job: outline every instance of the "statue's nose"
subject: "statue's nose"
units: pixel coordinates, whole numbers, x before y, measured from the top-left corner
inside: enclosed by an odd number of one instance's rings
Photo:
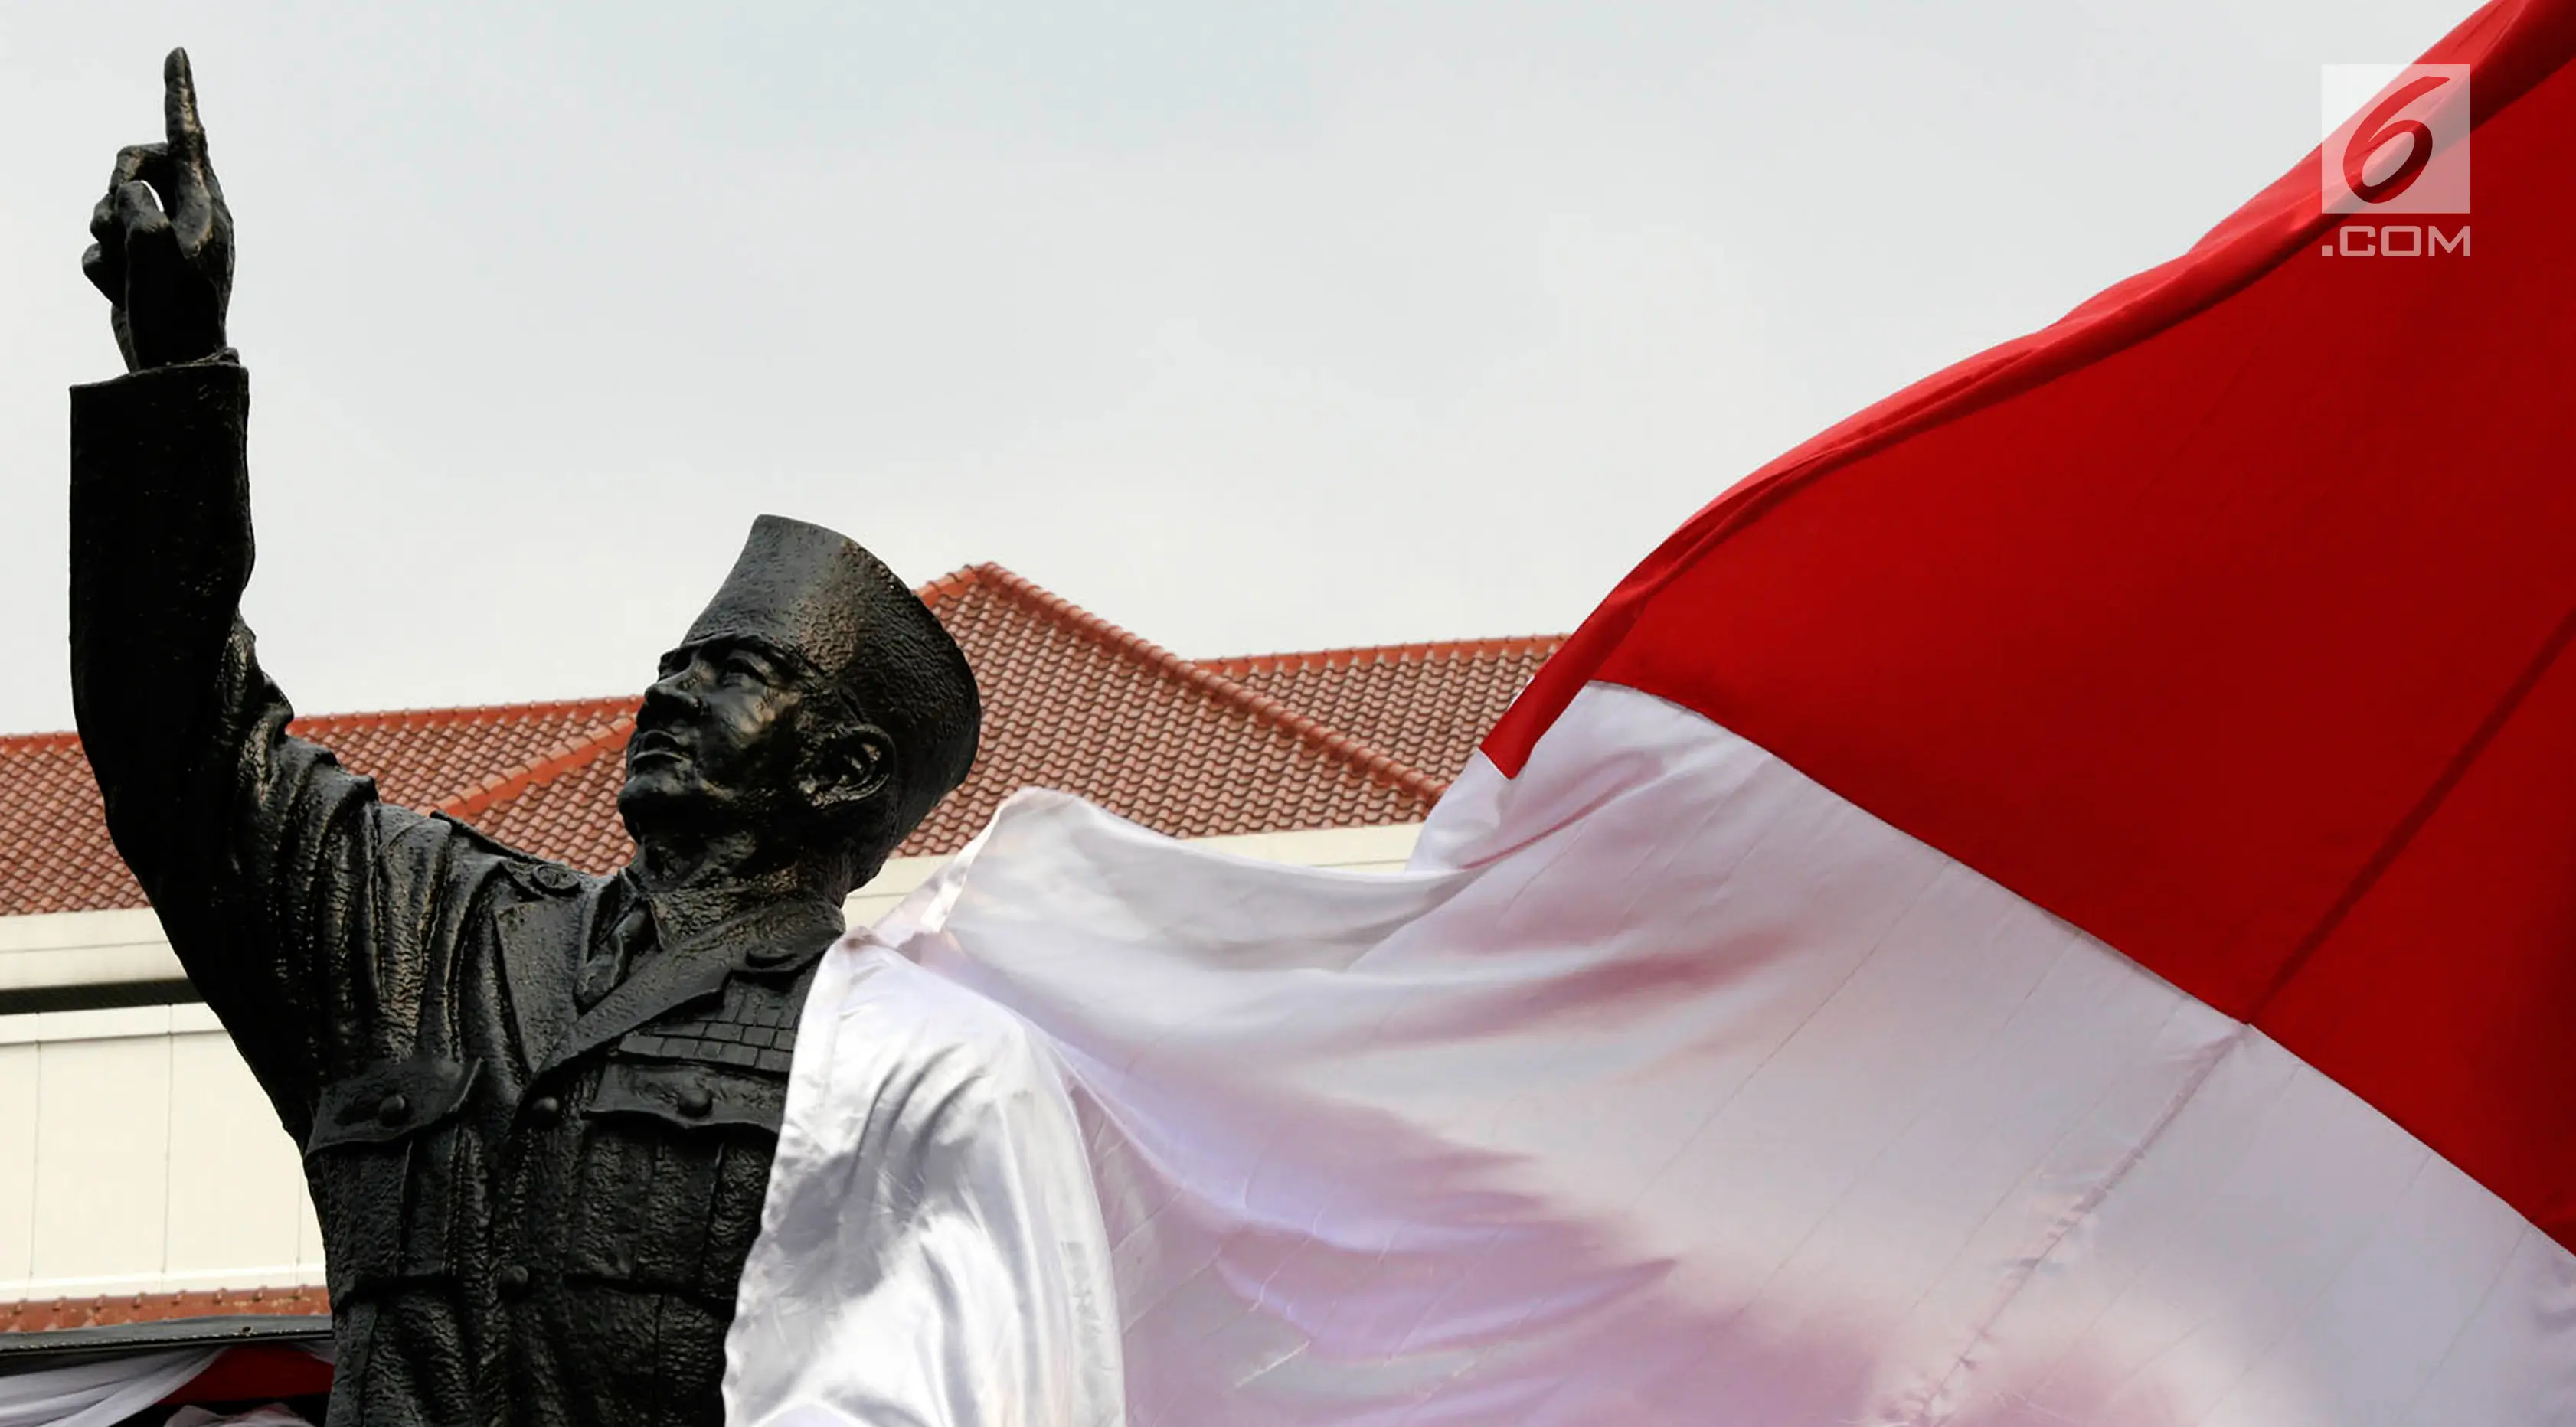
[[[685,666],[656,680],[645,691],[638,717],[639,724],[648,725],[658,722],[689,718],[703,706],[697,682],[692,676],[693,666]]]

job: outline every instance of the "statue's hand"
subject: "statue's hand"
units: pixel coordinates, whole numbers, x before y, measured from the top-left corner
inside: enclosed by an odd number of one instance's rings
[[[94,210],[89,230],[96,241],[83,256],[83,273],[111,301],[113,330],[129,371],[195,361],[224,351],[233,264],[232,223],[210,164],[185,50],[173,50],[164,65],[166,142],[128,147],[119,152],[109,188]]]

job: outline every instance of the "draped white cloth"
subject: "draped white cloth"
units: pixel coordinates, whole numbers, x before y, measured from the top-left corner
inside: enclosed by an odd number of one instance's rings
[[[194,1379],[220,1356],[221,1349],[195,1348],[142,1353],[0,1376],[0,1427],[109,1427],[150,1406]]]
[[[786,1424],[855,1422],[884,1427],[1115,1427],[1120,1419],[1120,1357],[1107,1249],[1073,1110],[1052,1057],[1017,1017],[857,937],[831,952],[809,992],[761,1235],[745,1271],[728,1348],[728,1420]]]
[[[727,1386],[733,1422],[953,1427],[1455,1427],[1854,1423],[1989,1427],[2507,1427],[2576,1419],[2576,1260],[2424,1145],[2273,1043],[1695,714],[1630,691],[1595,685],[1552,728],[1516,780],[1479,763],[1434,813],[1412,871],[1381,877],[1249,862],[1170,842],[1061,795],[1023,794],[939,878],[828,958],[808,1004],[763,1234],[745,1276]]]

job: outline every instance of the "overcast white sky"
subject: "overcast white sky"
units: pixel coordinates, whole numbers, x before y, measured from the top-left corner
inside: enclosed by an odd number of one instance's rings
[[[253,372],[258,573],[247,606],[271,669],[308,712],[632,692],[721,577],[752,515],[770,509],[844,529],[915,581],[991,559],[1187,655],[1563,630],[1682,518],[1739,476],[1840,416],[2178,251],[2316,142],[2320,63],[2410,59],[2472,8],[2465,0],[1771,0],[1754,3],[1253,3],[398,5],[7,0],[0,39],[0,730],[64,727],[64,387],[119,371],[102,304],[76,271],[87,216],[118,145],[159,137],[159,55],[189,45],[241,250],[231,330]]]

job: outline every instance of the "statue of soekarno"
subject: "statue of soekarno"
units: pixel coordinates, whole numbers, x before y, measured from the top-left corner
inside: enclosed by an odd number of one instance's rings
[[[225,335],[234,239],[182,51],[166,63],[166,142],[123,149],[93,217],[84,273],[107,296],[127,375],[72,391],[71,664],[77,719],[116,844],[150,897],[177,953],[300,1144],[324,1236],[339,1358],[331,1424],[717,1424],[725,1340],[745,1257],[760,1227],[800,1008],[819,957],[842,932],[841,903],[967,773],[978,743],[980,700],[964,655],[919,600],[871,554],[828,529],[763,515],[729,576],[644,692],[617,805],[638,847],[626,869],[601,878],[509,848],[452,819],[384,804],[370,781],[287,731],[291,708],[263,670],[238,609],[254,552],[244,449],[249,380]]]

